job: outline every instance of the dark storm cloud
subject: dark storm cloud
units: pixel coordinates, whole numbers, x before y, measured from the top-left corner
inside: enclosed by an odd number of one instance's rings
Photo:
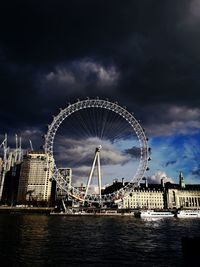
[[[126,149],[124,152],[124,153],[129,155],[134,158],[139,158],[140,156],[140,152],[141,154],[140,149],[139,147],[135,147],[135,146],[129,149]]]
[[[42,75],[41,74],[39,78],[41,89],[41,93],[43,94],[47,93],[50,97],[53,96],[59,98],[63,96],[73,97],[75,96],[79,97],[87,95],[95,97],[103,91],[105,91],[109,94],[112,94],[116,85],[117,85],[120,79],[120,74],[116,67],[110,64],[106,66],[99,62],[95,62],[94,60],[89,58],[85,58],[85,59],[73,61],[68,64],[61,64],[56,66],[55,69]]]
[[[70,163],[72,167],[87,167],[91,166],[92,162],[93,162],[96,148],[97,145],[101,143],[103,147],[101,154],[102,158],[101,159],[101,165],[116,165],[120,164],[123,165],[130,161],[130,157],[124,154],[119,150],[116,149],[110,141],[104,141],[98,138],[91,137],[91,138],[76,139],[70,138],[66,138],[62,136],[56,138],[54,145],[54,154],[56,162],[60,165],[65,165]]]
[[[96,95],[113,100],[117,100],[119,104],[126,105],[130,111],[135,111],[153,133],[161,133],[170,130],[167,125],[175,129],[179,127],[184,131],[184,119],[180,119],[181,112],[176,112],[172,109],[177,107],[186,112],[196,107],[196,113],[200,114],[198,108],[200,96],[199,62],[200,56],[199,50],[200,42],[200,8],[197,0],[189,1],[155,1],[151,0],[123,1],[55,1],[49,0],[47,1],[5,1],[1,3],[0,14],[0,77],[1,99],[0,111],[1,117],[1,131],[16,131],[21,129],[25,132],[30,126],[36,131],[45,131],[44,125],[51,121],[50,115],[57,113],[59,107],[64,107],[67,101],[72,101],[78,97],[83,98]],[[192,125],[187,125],[187,129],[199,128],[198,119],[194,119]],[[158,130],[158,124],[163,123]],[[155,128],[150,127],[151,123]]]

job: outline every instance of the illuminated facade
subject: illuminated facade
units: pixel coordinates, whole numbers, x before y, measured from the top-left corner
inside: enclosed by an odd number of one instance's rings
[[[200,185],[198,184],[185,184],[184,179],[182,173],[180,173],[179,178],[179,184],[173,184],[167,183],[166,186],[166,198],[167,208],[171,209],[176,208],[176,209],[180,208],[187,209],[196,209],[200,208]]]
[[[51,197],[51,191],[52,185],[51,178],[52,172],[51,172],[53,164],[53,158],[43,152],[35,152],[31,151],[24,157],[21,169],[19,184],[18,191],[18,196],[17,198],[18,202],[31,201],[49,201]]]
[[[179,178],[179,184],[169,183],[171,182],[164,183],[163,179],[161,179],[161,184],[148,184],[146,178],[145,184],[141,183],[138,187],[131,189],[127,192],[125,194],[123,198],[115,201],[118,206],[118,208],[127,209],[177,209],[181,208],[186,209],[200,209],[200,184],[185,184],[184,177],[180,171]],[[110,194],[121,189],[125,185],[126,187],[127,183],[122,182],[114,181],[112,185],[105,188],[103,193]]]
[[[133,189],[132,192],[127,193],[123,199],[122,204],[121,202],[122,207],[120,208],[129,209],[129,208],[136,209],[163,209],[164,207],[164,193],[163,188],[161,185],[157,184],[151,184],[147,187],[143,184],[141,184],[140,187]]]

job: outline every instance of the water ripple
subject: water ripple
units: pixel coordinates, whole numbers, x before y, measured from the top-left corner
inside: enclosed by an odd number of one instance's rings
[[[153,221],[147,221],[129,217],[68,217],[37,215],[0,215],[0,258],[2,262],[6,262],[6,266],[84,266],[151,266],[183,266],[183,258],[181,248],[181,238],[186,235],[191,235],[200,234],[200,220],[183,220],[169,219]]]

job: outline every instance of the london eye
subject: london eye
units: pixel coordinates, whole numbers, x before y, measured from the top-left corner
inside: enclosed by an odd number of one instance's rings
[[[58,188],[67,195],[81,202],[106,202],[121,199],[126,192],[131,190],[144,176],[145,171],[148,169],[149,151],[147,140],[144,130],[137,119],[125,107],[121,107],[117,102],[111,102],[108,100],[102,100],[97,97],[96,99],[77,100],[77,102],[70,104],[65,108],[60,110],[57,116],[54,116],[52,123],[48,126],[48,130],[45,136],[45,152],[53,157],[53,178],[56,182]],[[118,181],[124,178],[126,182],[121,187],[113,192],[105,193],[105,189],[115,181]],[[72,178],[69,183],[59,170],[66,167],[72,168]]]

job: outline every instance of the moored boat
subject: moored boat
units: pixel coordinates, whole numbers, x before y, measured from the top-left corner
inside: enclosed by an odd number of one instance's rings
[[[161,211],[147,210],[143,210],[145,211],[140,211],[140,217],[143,218],[163,218],[174,217],[174,214],[172,212],[166,211]]]
[[[177,214],[175,215],[179,218],[200,218],[200,210],[178,210]]]

